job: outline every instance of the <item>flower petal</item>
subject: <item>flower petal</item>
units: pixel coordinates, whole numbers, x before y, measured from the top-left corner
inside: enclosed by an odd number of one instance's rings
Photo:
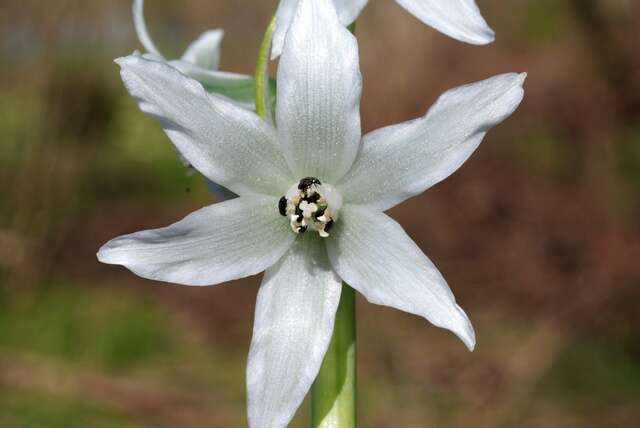
[[[254,77],[230,72],[206,69],[188,62],[181,60],[174,60],[167,62],[172,66],[187,76],[201,83],[207,92],[221,96],[233,101],[243,108],[250,110],[255,110],[255,81]]]
[[[103,263],[122,265],[143,278],[186,285],[212,285],[256,274],[275,264],[290,247],[295,238],[288,225],[279,215],[277,208],[278,198],[261,196],[239,198],[206,207],[194,212],[178,222],[164,228],[143,231],[119,237],[110,241],[99,250],[97,257]]]
[[[276,13],[276,27],[273,40],[271,55],[271,59],[274,59],[281,55],[288,30],[300,0],[281,0]],[[355,21],[369,0],[333,0],[340,22],[345,26],[349,25]]]
[[[384,211],[440,182],[459,168],[479,145],[489,129],[506,119],[520,105],[524,92],[522,87],[526,74],[502,74],[477,83],[459,87],[443,94],[424,117],[371,132],[364,137],[362,150],[353,167],[339,185],[345,201],[355,204],[364,204]]]
[[[363,9],[367,4],[368,0],[333,0],[339,18],[341,23],[345,26],[347,26],[354,22],[360,14]]]
[[[361,136],[359,106],[362,85],[358,59],[358,49],[356,39],[338,20],[335,9],[331,3],[325,0],[301,0],[287,37],[277,75],[278,87],[276,120],[280,142],[292,172],[299,177],[312,176],[331,182],[341,178],[351,166],[357,154]]]
[[[281,55],[283,49],[285,38],[291,24],[291,22],[298,6],[300,0],[280,0],[276,13],[276,25],[273,36],[271,52],[271,60],[275,59]]]
[[[157,47],[155,45],[148,31],[144,16],[144,0],[135,0],[132,7],[133,16],[135,29],[139,40],[147,52],[158,56],[164,58]]]
[[[404,231],[401,226],[385,214],[373,211],[367,207],[347,205],[340,212],[341,216],[327,242],[328,255],[334,268],[343,280],[366,297],[369,302],[388,306],[424,317],[435,325],[449,330],[456,334],[471,351],[475,347],[475,337],[472,325],[463,310],[456,304],[454,296],[443,277],[432,263]]]
[[[218,70],[220,59],[220,45],[225,32],[220,29],[213,29],[205,32],[189,46],[183,55],[182,60],[193,64],[208,70]]]
[[[141,110],[157,118],[181,154],[199,171],[213,181],[226,187],[239,195],[261,193],[277,196],[282,195],[291,186],[292,180],[289,170],[278,146],[275,132],[271,126],[254,114],[220,97],[208,94],[200,83],[187,77],[168,64],[147,59],[135,55],[115,60],[122,67],[121,74],[126,87],[139,104]]]
[[[261,427],[278,428],[287,426],[310,388],[319,370],[332,336],[334,321],[341,293],[341,280],[333,271],[327,259],[325,247],[315,236],[301,236],[279,263],[267,270],[258,294],[253,335],[247,370],[249,427]]]
[[[402,6],[424,23],[453,38],[467,43],[479,45],[490,43],[494,40],[495,34],[483,18],[474,0],[395,0]]]

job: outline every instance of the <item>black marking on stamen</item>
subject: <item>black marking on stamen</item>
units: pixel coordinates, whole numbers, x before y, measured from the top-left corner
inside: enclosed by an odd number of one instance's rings
[[[282,216],[286,216],[287,201],[286,197],[283,196],[279,201],[278,205],[279,211],[279,212]]]
[[[295,213],[297,217],[297,221],[298,223],[302,222],[303,218],[304,218],[303,215],[302,210],[301,210],[298,205],[295,210]]]
[[[312,186],[313,185],[320,185],[322,184],[319,179],[312,177],[308,177],[301,179],[298,185],[298,189],[301,190],[305,190]]]
[[[315,213],[314,214],[316,221],[318,217],[322,217],[324,215],[325,211],[325,209],[320,209]]]
[[[334,223],[334,221],[333,220],[329,220],[331,221],[327,222],[324,228],[324,231],[328,233],[329,231],[332,227]]]
[[[307,202],[312,203],[317,203],[320,198],[320,194],[316,192],[306,198],[305,199]]]
[[[302,226],[298,228],[298,233],[303,234],[307,231],[307,226]]]

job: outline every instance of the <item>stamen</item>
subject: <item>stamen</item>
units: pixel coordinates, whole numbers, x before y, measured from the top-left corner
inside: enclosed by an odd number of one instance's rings
[[[334,223],[334,221],[332,220],[330,220],[325,224],[324,229],[325,232],[329,232],[329,231],[332,227]]]
[[[318,210],[318,206],[314,203],[310,203],[305,200],[304,200],[300,203],[299,207],[302,211],[304,219],[305,218],[309,218]]]
[[[320,198],[320,194],[318,193],[311,194],[313,195],[307,197],[306,200],[311,203],[317,203]]]
[[[298,185],[298,189],[304,191],[306,190],[313,185],[322,185],[322,183],[317,178],[311,177],[307,177],[302,179],[301,179]]]
[[[319,236],[324,238],[329,237],[329,232],[335,220],[337,212],[342,204],[342,197],[331,185],[323,185],[319,179],[312,177],[305,177],[298,184],[289,189],[286,195],[279,200],[278,207],[280,214],[288,217],[292,231],[298,235],[310,230],[318,232]]]
[[[286,216],[287,215],[286,211],[287,207],[287,201],[286,197],[283,196],[279,201],[278,207],[279,209],[279,211],[282,216]]]

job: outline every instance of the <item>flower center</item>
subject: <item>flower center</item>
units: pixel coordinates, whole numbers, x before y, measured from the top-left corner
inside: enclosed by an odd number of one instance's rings
[[[309,230],[317,231],[320,237],[326,238],[330,235],[330,231],[337,218],[338,212],[342,204],[342,198],[338,191],[330,185],[322,184],[320,180],[314,177],[306,177],[290,188],[286,195],[280,199],[278,208],[281,215],[288,218],[293,232],[297,234],[305,233]]]

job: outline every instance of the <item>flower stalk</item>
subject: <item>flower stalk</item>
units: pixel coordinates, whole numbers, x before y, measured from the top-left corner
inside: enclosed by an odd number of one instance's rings
[[[260,47],[256,65],[255,80],[255,103],[257,115],[271,122],[273,117],[270,82],[269,75],[269,63],[271,47],[276,20],[274,15],[265,32]]]
[[[319,373],[312,387],[311,396],[311,428],[355,428],[357,421],[356,396],[356,328],[355,290],[343,282],[341,297],[335,320],[333,336],[329,348],[326,353]]]

